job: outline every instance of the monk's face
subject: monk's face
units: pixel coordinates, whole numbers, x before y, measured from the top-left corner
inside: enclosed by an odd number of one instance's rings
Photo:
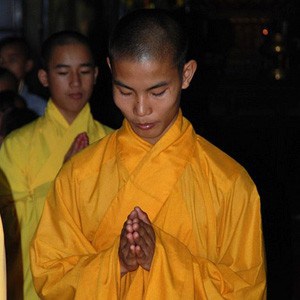
[[[92,57],[90,52],[85,45],[77,43],[58,46],[54,49],[49,62],[47,71],[43,70],[39,70],[39,79],[44,86],[49,88],[52,100],[58,109],[68,122],[72,123],[73,121],[88,101],[91,96],[98,71],[94,66],[92,61]]]
[[[171,59],[153,60],[146,59],[138,61],[127,59],[119,59],[110,64],[113,80],[113,92],[115,104],[121,111],[130,124],[134,132],[140,137],[151,144],[155,144],[173,124],[178,114],[179,110],[181,90],[188,87],[196,68],[196,61],[189,61],[184,67],[182,76],[180,76],[178,69],[172,63]]]
[[[12,45],[7,45],[3,47],[0,51],[0,66],[7,69],[16,76],[17,79],[20,80],[24,78],[27,72],[31,71],[31,61],[25,57],[25,55],[22,51],[20,47],[18,45],[10,44]]]

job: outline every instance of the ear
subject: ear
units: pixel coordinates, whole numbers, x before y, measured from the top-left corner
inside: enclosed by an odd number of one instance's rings
[[[28,59],[26,62],[25,67],[25,72],[27,73],[31,71],[33,69],[34,63],[32,59]]]
[[[106,61],[111,71],[111,63],[109,57],[108,58],[107,56]]]
[[[94,84],[96,84],[97,79],[99,72],[99,71],[98,67],[95,67],[94,72]]]
[[[184,89],[188,88],[191,82],[197,68],[197,63],[195,60],[191,60],[186,63],[185,64],[183,69],[182,78],[182,89]]]
[[[48,76],[47,72],[43,69],[40,69],[38,72],[38,76],[39,80],[44,87],[48,87],[49,83],[48,82]]]

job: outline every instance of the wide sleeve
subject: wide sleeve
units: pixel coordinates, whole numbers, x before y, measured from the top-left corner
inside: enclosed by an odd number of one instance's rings
[[[113,246],[97,253],[90,240],[83,234],[78,198],[78,185],[71,171],[71,162],[64,165],[47,197],[43,213],[36,233],[32,241],[30,253],[31,257],[31,266],[35,288],[42,299],[118,299],[118,287],[120,283],[120,272],[118,260],[118,253],[119,239],[116,239]]]
[[[259,197],[255,187],[249,178],[242,176],[236,179],[222,200],[222,206],[216,209],[217,205],[211,205],[212,209],[207,208],[206,212],[207,218],[207,225],[204,230],[198,230],[203,234],[202,238],[206,243],[206,249],[199,251],[191,250],[189,246],[179,241],[178,236],[168,234],[159,228],[155,228],[156,236],[156,246],[155,253],[148,279],[146,299],[206,299],[255,300],[266,299],[266,284],[265,259]]]
[[[22,154],[21,148],[25,149],[25,147],[21,147],[10,138],[6,138],[0,149],[0,212],[2,220],[5,240],[7,275],[7,294],[8,298],[16,299],[22,297],[23,273],[23,268],[24,262],[22,258],[21,243],[21,231],[20,224],[22,221],[17,212],[22,212],[26,211],[24,208],[28,195],[28,191],[26,182],[25,169],[22,163],[22,157],[26,156],[26,151]]]
[[[28,185],[26,181],[26,170],[25,166],[24,161],[26,162],[28,153],[25,141],[21,138],[19,138],[15,135],[11,135],[5,139],[0,149],[0,184],[1,188],[0,191],[0,195],[3,196],[13,195],[14,199],[21,199],[25,197],[28,193]]]

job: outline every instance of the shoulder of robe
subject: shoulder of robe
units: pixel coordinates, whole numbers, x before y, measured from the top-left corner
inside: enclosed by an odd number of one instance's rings
[[[30,146],[30,144],[37,130],[40,131],[42,130],[42,118],[37,118],[37,119],[19,128],[14,130],[9,134],[5,137],[3,144],[8,144],[16,146],[21,145],[19,146],[27,148],[26,147]]]
[[[250,177],[248,173],[242,165],[222,150],[208,141],[204,138],[200,136],[197,137],[198,152],[196,152],[196,156],[200,159],[201,163],[205,164],[205,167],[216,176],[220,178],[220,180],[225,180],[234,181],[240,177],[245,178],[246,181],[250,180],[251,181]]]
[[[94,120],[97,126],[102,132],[103,136],[104,136],[116,130],[112,128],[111,128],[104,124],[103,124],[100,122],[96,120]]]

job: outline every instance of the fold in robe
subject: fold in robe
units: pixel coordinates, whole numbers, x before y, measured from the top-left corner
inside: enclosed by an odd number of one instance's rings
[[[91,143],[103,137],[113,130],[94,120],[91,114],[89,103],[84,107],[70,126],[50,99],[44,116],[29,124],[11,133],[5,140],[0,149],[0,205],[1,213],[6,214],[3,218],[4,226],[9,232],[7,247],[12,248],[8,250],[9,262],[9,292],[15,293],[22,286],[22,282],[16,284],[17,278],[24,276],[24,299],[34,300],[38,298],[33,285],[29,261],[29,245],[38,223],[43,209],[45,199],[50,186],[62,165],[64,157],[77,135],[86,130]],[[20,299],[20,295],[10,297]],[[21,237],[21,244],[17,241]]]
[[[31,260],[35,286],[43,299],[207,299],[265,299],[266,285],[263,238],[261,225],[260,200],[255,186],[248,174],[239,164],[194,132],[192,126],[180,113],[176,121],[166,134],[154,145],[150,145],[135,135],[126,119],[121,128],[83,151],[63,167],[56,179],[55,186],[48,195],[43,215],[31,247]],[[118,256],[120,234],[127,216],[135,206],[140,206],[148,215],[153,225],[156,236],[155,251],[150,271],[140,268],[121,277]]]

